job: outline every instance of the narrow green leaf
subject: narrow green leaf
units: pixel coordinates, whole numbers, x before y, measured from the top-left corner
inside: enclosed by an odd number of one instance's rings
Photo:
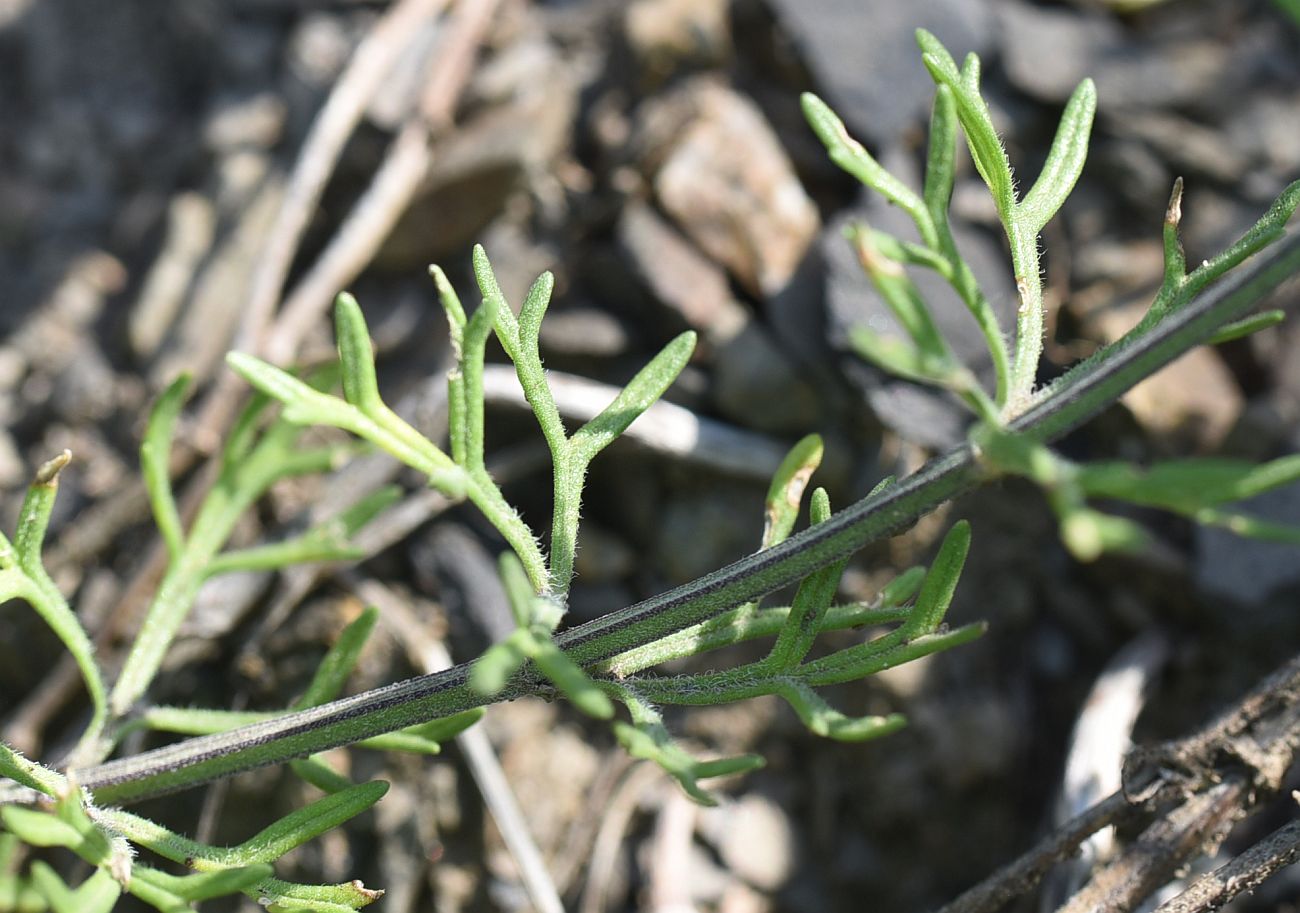
[[[0,820],[6,828],[26,843],[34,846],[75,848],[82,842],[83,836],[73,826],[51,814],[19,806],[2,806],[0,810]]]
[[[241,866],[273,862],[291,850],[362,813],[376,803],[389,789],[385,781],[370,781],[324,797],[287,815],[243,843],[224,852],[221,861],[228,866]]]
[[[1084,507],[1079,507],[1066,512],[1061,519],[1060,527],[1062,540],[1077,560],[1084,562],[1094,561],[1105,552],[1119,551],[1131,552],[1140,550],[1148,541],[1147,533],[1141,526],[1128,519],[1114,516]]]
[[[353,781],[338,773],[324,761],[320,755],[313,755],[308,757],[291,760],[288,764],[293,773],[309,784],[327,793],[338,793],[353,786]]]
[[[897,263],[918,266],[932,270],[950,282],[953,281],[953,267],[945,255],[922,245],[904,241],[883,231],[868,227],[858,226],[850,226],[844,233],[851,242],[858,231],[867,231],[872,246],[884,257]]]
[[[1078,484],[1088,496],[1113,498],[1184,513],[1201,508],[1251,498],[1300,479],[1300,455],[1290,455],[1261,465],[1242,460],[1203,458],[1167,461],[1144,468],[1121,462],[1084,463],[1078,467]]]
[[[808,481],[821,462],[824,448],[821,436],[811,433],[795,444],[782,460],[769,486],[766,499],[764,529],[761,548],[769,548],[786,539],[792,531],[797,518]]]
[[[696,333],[688,331],[676,337],[633,377],[610,404],[573,434],[570,445],[572,451],[583,466],[625,431],[629,425],[664,394],[690,360],[696,341]]]
[[[672,741],[657,714],[647,707],[643,707],[640,714],[643,718],[640,723],[634,725],[618,721],[614,723],[614,733],[620,744],[633,757],[654,762],[676,780],[689,797],[704,806],[716,806],[718,801],[698,784],[699,780],[751,771],[763,767],[765,762],[759,755],[747,755],[710,761],[698,760]]]
[[[273,870],[270,865],[259,864],[180,876],[173,875],[148,866],[136,866],[133,871],[132,888],[138,880],[188,902],[199,902],[231,895],[250,890],[258,883],[271,877]]]
[[[321,393],[288,372],[253,356],[238,351],[227,354],[226,363],[256,389],[287,406],[309,404],[309,411],[329,412],[333,399]]]
[[[923,192],[923,200],[932,220],[937,224],[946,221],[955,179],[956,161],[957,115],[952,89],[944,84],[939,84],[936,89],[930,124],[928,153]]]
[[[810,522],[815,525],[824,522],[829,519],[832,513],[828,493],[825,488],[819,487],[814,490],[810,503]]]
[[[441,304],[448,319],[455,354],[459,357],[459,348],[462,334],[467,322],[466,313],[457,293],[441,268],[436,265],[431,265],[428,270],[432,278]]]
[[[1222,528],[1243,537],[1289,545],[1300,545],[1300,526],[1273,522],[1237,512],[1220,510],[1212,508],[1205,508],[1194,512],[1191,516],[1199,523]]]
[[[499,555],[498,568],[508,602],[517,627],[526,629],[535,622],[535,605],[536,595],[519,558],[512,553],[506,552]]]
[[[335,303],[335,326],[345,400],[365,413],[373,415],[383,407],[378,388],[371,339],[361,310],[355,298],[346,293],[339,293]]]
[[[537,350],[539,343],[540,326],[551,300],[555,282],[553,274],[547,271],[542,273],[530,288],[526,296],[519,315],[519,337],[522,350],[530,352]]]
[[[978,62],[968,59],[965,75],[958,71],[952,58],[935,36],[920,28],[917,32],[917,41],[923,52],[922,60],[937,84],[947,85],[952,91],[957,113],[978,171],[991,192],[1004,224],[1009,224],[1015,210],[1014,182],[1010,166],[986,104],[978,93]]]
[[[121,893],[121,887],[108,872],[98,869],[75,890],[70,888],[50,866],[40,859],[32,863],[31,872],[34,885],[44,896],[54,913],[110,913]]]
[[[518,671],[530,654],[524,649],[532,643],[531,634],[525,629],[519,628],[504,640],[490,647],[472,664],[469,680],[470,687],[479,695],[492,696],[499,694],[513,675]]]
[[[533,658],[541,672],[582,712],[597,719],[611,719],[614,714],[614,707],[611,701],[595,684],[592,679],[549,640],[545,639],[538,642]]]
[[[1182,300],[1189,300],[1203,288],[1223,275],[1257,252],[1277,241],[1284,235],[1286,225],[1300,205],[1300,179],[1284,189],[1265,214],[1236,242],[1188,275],[1180,291]]]
[[[52,797],[59,795],[67,791],[67,781],[62,775],[36,762],[31,761],[5,743],[0,742],[0,775],[36,791]]]
[[[243,461],[252,449],[258,438],[259,421],[266,410],[274,400],[262,391],[254,390],[248,402],[238,414],[225,437],[225,441],[222,450],[221,461],[223,468],[236,465]]]
[[[493,308],[495,325],[499,341],[512,363],[518,364],[520,352],[520,337],[518,323],[505,298],[498,284],[485,250],[481,245],[476,244],[473,249],[472,260],[474,273],[484,304]]]
[[[464,333],[462,356],[459,367],[460,376],[459,381],[462,404],[460,408],[464,430],[460,433],[463,439],[461,465],[475,471],[484,465],[484,398],[482,382],[486,342],[499,319],[499,311],[510,311],[498,298],[485,296],[480,306],[470,318]]]
[[[832,161],[839,167],[905,211],[916,223],[923,241],[929,244],[932,240],[928,214],[920,197],[880,165],[861,144],[850,136],[843,122],[838,118],[827,104],[814,94],[805,92],[801,96],[801,105],[805,118],[828,152]]]
[[[928,359],[937,362],[952,362],[952,357],[947,344],[934,321],[929,307],[922,299],[919,291],[899,264],[883,256],[875,245],[871,231],[857,230],[852,233],[852,241],[862,267],[884,299],[900,325],[920,352]],[[953,373],[950,367],[945,373]]]
[[[373,607],[366,607],[360,615],[345,627],[318,666],[308,687],[300,699],[293,704],[294,710],[319,705],[335,698],[340,694],[354,668],[379,616],[378,610]]]
[[[367,906],[382,897],[383,891],[366,888],[359,880],[337,885],[309,885],[292,883],[270,878],[257,885],[258,899],[270,913],[300,913],[305,910],[311,913],[349,913]]]
[[[911,616],[900,629],[904,642],[937,631],[950,605],[969,550],[971,538],[970,523],[961,519],[948,531],[918,593],[916,605]]]
[[[777,692],[795,711],[801,720],[814,734],[845,742],[859,742],[883,736],[897,731],[906,725],[905,717],[901,715],[850,717],[832,707],[811,688],[801,682],[796,680],[783,683]]]
[[[1096,108],[1096,89],[1091,79],[1085,79],[1076,89],[1067,103],[1047,158],[1038,179],[1017,207],[1017,214],[1028,220],[1030,230],[1036,235],[1056,213],[1072,191],[1082,171],[1087,155],[1090,134]]]
[[[977,54],[972,52],[967,54],[961,69],[961,78],[962,86],[970,93],[976,95],[980,94],[981,78],[981,62]]]
[[[71,452],[65,449],[60,454],[43,464],[37,471],[20,509],[14,544],[18,566],[31,578],[39,582],[42,577],[48,579],[44,572],[41,555],[46,530],[58,488],[58,476],[71,460]]]
[[[857,354],[877,367],[900,378],[920,383],[935,384],[944,384],[951,366],[943,361],[937,362],[933,357],[925,355],[910,341],[898,337],[882,335],[864,326],[850,328],[849,335],[850,342]]]
[[[1268,310],[1226,325],[1207,340],[1207,345],[1217,345],[1236,340],[1281,323],[1285,320],[1285,312],[1281,310]]]
[[[177,560],[183,548],[183,531],[171,484],[169,464],[176,421],[191,385],[191,375],[183,371],[161,394],[151,410],[140,450],[141,470],[156,525],[172,560]]]
[[[912,567],[901,573],[882,588],[877,598],[880,606],[885,607],[902,605],[918,593],[926,577],[926,569],[922,567]]]
[[[0,572],[0,593],[9,598],[18,597],[27,601],[58,638],[73,658],[82,676],[92,703],[93,715],[83,737],[83,742],[96,739],[107,715],[106,687],[94,656],[93,643],[63,595],[45,570],[41,554],[46,530],[57,492],[59,474],[71,459],[71,453],[65,450],[38,469],[20,508],[16,534],[12,546],[0,536],[0,549],[6,553],[6,560],[0,563],[17,565]]]

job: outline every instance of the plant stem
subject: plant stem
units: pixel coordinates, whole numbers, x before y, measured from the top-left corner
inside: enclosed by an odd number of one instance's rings
[[[898,531],[990,475],[968,443],[930,462],[914,475],[870,496],[781,543],[668,592],[565,632],[555,641],[577,664],[588,667],[653,641],[795,581],[877,539]],[[279,762],[476,707],[489,701],[468,688],[468,664],[441,673],[419,677],[273,720],[218,735],[202,737],[75,772],[79,782],[92,790],[100,802],[124,802],[196,785],[249,768]],[[1300,235],[1284,239],[1108,359],[1082,366],[1045,390],[1006,429],[1036,443],[1056,438],[1097,414],[1137,383],[1212,335],[1219,326],[1238,317],[1300,269]],[[526,666],[494,700],[548,691],[531,666]]]

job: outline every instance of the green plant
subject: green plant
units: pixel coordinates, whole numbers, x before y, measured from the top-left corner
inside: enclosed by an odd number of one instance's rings
[[[816,689],[851,680],[978,638],[983,625],[943,626],[971,539],[967,524],[953,525],[930,566],[901,572],[870,605],[833,603],[846,559],[856,550],[909,524],[975,484],[1006,475],[1029,477],[1047,490],[1068,545],[1084,559],[1141,541],[1136,526],[1088,506],[1093,496],[1158,506],[1249,534],[1295,538],[1296,532],[1241,518],[1220,505],[1296,478],[1300,464],[1294,457],[1261,466],[1205,460],[1139,467],[1071,464],[1045,446],[1191,347],[1257,329],[1262,320],[1241,315],[1300,266],[1300,241],[1281,238],[1300,197],[1294,183],[1250,232],[1226,251],[1187,274],[1177,235],[1179,187],[1165,225],[1165,280],[1147,317],[1132,332],[1044,389],[1035,389],[1044,320],[1037,236],[1068,195],[1083,167],[1095,100],[1086,81],[1071,98],[1042,174],[1022,198],[979,91],[979,61],[970,55],[960,69],[933,36],[921,32],[922,56],[937,85],[926,179],[920,196],[882,169],[818,98],[804,97],[807,117],[837,163],[907,212],[917,227],[919,244],[860,227],[850,234],[865,267],[908,335],[903,342],[859,332],[860,351],[890,372],[952,391],[975,415],[969,441],[904,480],[886,480],[862,500],[834,514],[824,490],[812,492],[809,528],[793,533],[807,484],[823,456],[816,437],[796,444],[771,483],[760,551],[691,583],[584,625],[560,631],[573,563],[584,477],[590,461],[665,392],[691,355],[694,338],[684,333],[652,360],[600,415],[570,433],[561,421],[538,352],[538,333],[553,287],[546,274],[531,288],[517,319],[504,300],[484,251],[475,249],[474,266],[482,304],[469,315],[441,271],[432,270],[458,362],[450,375],[450,444],[444,451],[387,408],[378,391],[369,336],[357,302],[340,295],[335,313],[343,396],[328,393],[327,377],[303,378],[239,353],[228,361],[259,392],[226,443],[217,482],[185,533],[166,476],[170,442],[187,384],[178,380],[155,405],[141,450],[156,522],[170,557],[169,568],[116,684],[106,690],[84,631],[40,564],[42,538],[65,455],[42,468],[29,492],[13,545],[0,540],[0,598],[23,598],[37,610],[76,658],[91,697],[93,716],[65,773],[0,746],[0,773],[14,782],[2,796],[0,907],[107,910],[124,889],[163,911],[185,909],[201,898],[242,891],[278,910],[335,911],[362,907],[377,895],[357,885],[295,886],[273,879],[268,866],[289,849],[371,806],[384,793],[384,783],[352,784],[314,755],[342,745],[431,752],[496,700],[562,694],[592,717],[607,719],[626,708],[613,733],[632,755],[656,761],[700,802],[712,801],[698,781],[759,766],[760,757],[696,760],[671,738],[659,711],[663,705],[717,704],[776,694],[817,734],[849,741],[877,737],[903,725],[901,716],[850,718],[825,702]],[[339,428],[399,458],[446,495],[471,501],[510,544],[501,569],[518,629],[474,663],[336,700],[375,620],[372,610],[357,618],[327,655],[305,695],[282,715],[140,706],[202,579],[227,571],[354,556],[347,537],[384,507],[390,492],[364,500],[334,521],[286,543],[223,552],[236,520],[276,479],[331,466],[341,451],[301,446],[301,426]],[[326,795],[233,849],[202,845],[114,805],[193,786],[257,766],[285,762]],[[493,335],[512,362],[552,455],[554,511],[546,550],[504,496],[484,465],[483,369],[486,345]],[[959,126],[1006,229],[1021,298],[1014,345],[1008,346],[952,237],[948,217]],[[905,268],[933,269],[951,284],[983,329],[998,381],[990,393],[955,359]],[[21,879],[9,872],[17,843],[67,848],[95,867],[95,875],[73,890],[41,863]],[[677,676],[653,674],[655,665],[762,637],[774,641],[765,658],[738,667]],[[143,727],[196,736],[164,748],[107,761],[126,734]],[[827,631],[870,625],[886,632],[810,660],[811,646]],[[144,848],[194,871],[179,878],[133,860],[132,847]],[[790,606],[762,606],[763,595],[797,582]],[[1220,283],[1223,274],[1272,244],[1249,268]],[[270,403],[283,407],[263,428]]]

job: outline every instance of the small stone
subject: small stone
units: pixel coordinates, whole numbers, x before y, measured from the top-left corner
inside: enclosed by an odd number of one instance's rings
[[[607,311],[599,308],[578,306],[547,313],[540,326],[539,345],[544,354],[598,358],[606,359],[626,353],[630,344],[629,332],[621,322]]]
[[[828,101],[859,138],[877,142],[890,141],[926,116],[933,96],[933,84],[924,67],[912,35],[917,27],[924,27],[939,38],[959,62],[970,51],[982,53],[991,46],[994,31],[992,11],[986,0],[912,0],[906,3],[864,3],[859,0],[776,0],[771,4],[781,23],[790,33]]]
[[[1294,544],[1261,541],[1240,536],[1221,528],[1197,525],[1195,534],[1196,554],[1194,572],[1197,585],[1214,598],[1227,600],[1236,606],[1247,605],[1262,606],[1278,591],[1300,587],[1300,564],[1295,559]],[[1300,526],[1300,484],[1291,484],[1232,506],[1231,509],[1270,522],[1295,527]]]
[[[1192,38],[1175,34],[1164,39],[1140,41],[1128,37],[1117,19],[1096,11],[1032,5],[1014,0],[1004,0],[1000,7],[1003,61],[1007,76],[1023,93],[1046,102],[1064,103],[1082,79],[1092,77],[1108,114],[1120,109],[1164,109],[1194,106],[1215,95],[1225,75],[1241,68],[1234,61],[1234,50],[1218,38]]]
[[[457,256],[482,237],[483,230],[500,215],[506,204],[551,170],[553,161],[566,150],[578,102],[572,75],[557,65],[546,82],[546,90],[524,93],[510,104],[495,106],[459,125],[434,147],[430,171],[422,187],[376,256],[374,268],[405,273],[449,256]]]
[[[247,97],[219,99],[204,127],[204,139],[209,148],[217,152],[224,152],[241,147],[254,147],[260,149],[270,149],[280,141],[285,126],[286,110],[283,100],[271,92],[261,92]]]
[[[636,274],[657,301],[702,335],[702,350],[713,358],[714,380],[711,390],[715,404],[722,414],[753,429],[777,433],[803,431],[815,424],[821,409],[819,398],[766,328],[755,321],[751,312],[733,297],[724,272],[663,221],[647,206],[634,204],[626,209],[617,229],[621,245]]]
[[[729,0],[636,0],[625,9],[624,28],[629,46],[650,82],[658,83],[682,68],[715,65],[725,62],[731,51],[729,28]]]
[[[820,221],[816,209],[805,192],[775,134],[753,102],[729,88],[707,78],[688,82],[678,94],[663,102],[679,129],[670,139],[652,183],[660,204],[701,248],[726,267],[746,289],[758,296],[775,292],[786,286],[815,235]]]
[[[1214,348],[1200,347],[1192,350],[1130,390],[1121,400],[1147,431],[1176,446],[1189,447],[1203,453],[1216,452],[1236,423],[1244,407],[1244,396],[1232,375]],[[1096,319],[1097,329],[1107,342],[1113,342],[1134,326],[1146,311],[1146,302],[1102,312]]]
[[[732,295],[724,272],[670,226],[646,204],[634,202],[625,207],[618,224],[617,235],[621,249],[635,276],[658,303],[675,313],[679,319],[711,341],[728,338],[738,332],[750,320],[746,310]]]
[[[795,869],[795,842],[792,828],[786,813],[770,799],[758,793],[748,793],[734,803],[701,810],[699,822],[701,834],[714,845],[727,868],[753,886],[766,890],[773,890],[781,886]]]

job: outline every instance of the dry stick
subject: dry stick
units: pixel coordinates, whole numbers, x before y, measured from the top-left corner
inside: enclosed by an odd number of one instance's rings
[[[592,847],[586,883],[578,913],[603,913],[609,905],[609,896],[618,868],[619,853],[633,818],[646,790],[653,786],[663,786],[663,771],[653,764],[641,764],[632,768],[603,811],[603,818]]]
[[[1183,892],[1156,908],[1155,913],[1198,913],[1219,909],[1241,893],[1253,890],[1278,871],[1300,860],[1300,821],[1292,821],[1255,844],[1248,850],[1221,867],[1198,878]]]
[[[486,734],[480,726],[473,726],[455,737],[476,783],[509,851],[517,864],[524,887],[537,913],[564,913],[564,908],[557,889]],[[429,635],[426,628],[405,603],[382,584],[346,573],[341,576],[359,597],[380,609],[380,619],[405,646],[414,663],[427,674],[450,668],[451,658],[443,643]]]
[[[1300,654],[1264,678],[1249,693],[1215,717],[1211,723],[1186,738],[1155,746],[1135,749],[1126,765],[1124,791],[1111,795],[1055,831],[1028,852],[943,908],[939,913],[990,913],[1033,889],[1053,863],[1070,855],[1089,835],[1103,827],[1168,804],[1174,798],[1182,804],[1170,814],[1185,814],[1187,795],[1217,782],[1216,762],[1226,756],[1234,767],[1250,767],[1246,809],[1277,789],[1296,752],[1296,733],[1300,725]],[[1132,867],[1131,851],[1110,866]]]
[[[1070,857],[1084,841],[1103,828],[1123,821],[1138,813],[1141,807],[1130,804],[1122,792],[1117,791],[1062,825],[1014,862],[1002,868],[942,908],[938,913],[990,913],[1031,891],[1054,864]]]
[[[283,363],[309,328],[319,322],[335,295],[367,266],[405,210],[427,174],[432,160],[432,135],[450,124],[458,100],[471,74],[475,57],[499,0],[460,0],[451,16],[447,34],[433,59],[419,111],[404,125],[390,147],[374,179],[319,258],[287,298],[273,331],[267,337],[261,354],[272,363]]]
[[[340,153],[393,64],[418,31],[418,24],[440,12],[448,0],[398,0],[378,21],[358,47],[313,124],[297,160],[281,207],[255,271],[234,344],[235,349],[260,351],[286,275]],[[84,565],[112,544],[121,528],[144,519],[150,513],[144,485],[137,481],[120,495],[90,509],[53,547],[48,566],[55,571],[66,565]],[[245,387],[233,372],[223,371],[206,399],[189,440],[178,440],[171,457],[170,474],[174,479],[191,468],[200,456],[217,448]],[[5,732],[30,746],[34,735],[74,694],[80,680],[73,663],[61,661],[13,716]],[[155,580],[165,554],[156,548],[127,588],[128,597],[138,593],[140,587]],[[284,330],[274,327],[269,331],[283,362],[292,359],[304,330]],[[128,600],[124,598],[105,620],[104,629],[116,629]]]
[[[448,0],[399,0],[381,17],[359,45],[313,123],[296,162],[282,204],[252,278],[249,297],[235,342],[235,349],[252,350],[261,348],[264,327],[270,322],[300,243],[347,141],[394,64],[420,30],[419,26],[439,13]]]
[[[625,435],[651,450],[742,478],[751,478],[767,483],[779,466],[788,449],[768,436],[697,415],[684,407],[661,400],[652,404],[626,430]],[[619,393],[619,388],[581,377],[550,369],[547,380],[558,409],[565,418],[584,423],[599,414]],[[525,409],[530,409],[514,368],[506,365],[486,365],[483,372],[483,394],[486,402],[506,404]]]
[[[1205,792],[1191,796],[1186,802],[1150,825],[1119,859],[1097,872],[1085,887],[1060,909],[1057,913],[1127,913],[1165,884],[1190,860],[1216,847],[1234,823],[1246,814],[1250,790],[1245,778],[1234,775]]]
[[[266,249],[254,271],[249,295],[232,348],[252,352],[282,365],[291,361],[306,328],[287,329],[282,316],[271,323],[287,274],[342,149],[399,56],[419,32],[419,25],[439,12],[448,0],[398,0],[380,19],[359,46],[310,129],[286,189],[285,199],[268,236]],[[201,452],[214,450],[231,420],[245,387],[232,372],[223,372],[205,401],[195,426],[194,438]]]

